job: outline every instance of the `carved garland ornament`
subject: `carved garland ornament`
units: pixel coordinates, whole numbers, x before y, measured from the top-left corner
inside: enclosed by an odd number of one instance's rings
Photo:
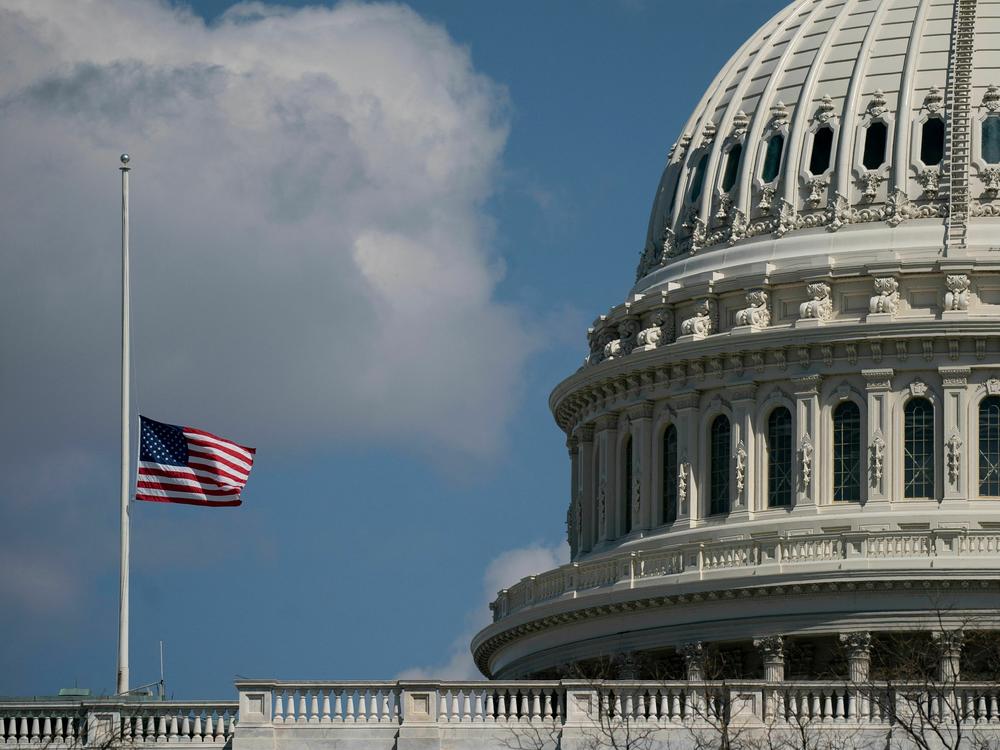
[[[949,481],[953,486],[958,484],[960,474],[961,456],[963,441],[957,433],[953,433],[949,438],[946,444],[947,450],[947,461]]]
[[[813,445],[808,431],[803,437],[800,446],[801,481],[804,494],[809,491],[812,477]]]
[[[870,298],[869,311],[874,314],[886,313],[892,315],[896,315],[899,299],[899,282],[894,277],[874,277],[874,287],[875,295]]]
[[[873,488],[880,488],[884,467],[884,458],[886,445],[884,439],[880,434],[876,434],[872,442],[871,449],[871,480]]]
[[[736,456],[736,475],[737,497],[742,499],[744,494],[746,476],[747,460],[747,451],[744,442],[740,440],[737,447]]]

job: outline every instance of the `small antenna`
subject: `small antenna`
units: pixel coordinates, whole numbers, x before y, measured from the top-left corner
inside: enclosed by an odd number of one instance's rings
[[[160,678],[159,685],[160,701],[165,700],[164,662],[164,648],[163,641],[159,640],[160,664]]]

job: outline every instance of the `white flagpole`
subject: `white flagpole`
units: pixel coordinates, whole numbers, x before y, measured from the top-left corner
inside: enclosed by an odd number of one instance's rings
[[[121,534],[120,557],[120,600],[118,646],[117,693],[128,693],[129,685],[129,539],[130,523],[129,508],[131,475],[130,470],[130,327],[129,248],[129,155],[124,153],[120,156],[122,185],[122,320],[121,371],[121,499],[120,518]]]

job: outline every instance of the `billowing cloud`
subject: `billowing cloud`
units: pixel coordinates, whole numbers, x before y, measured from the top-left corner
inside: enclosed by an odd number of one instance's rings
[[[135,398],[144,412],[158,418],[203,426],[257,447],[263,455],[344,441],[412,445],[429,455],[488,461],[502,448],[507,421],[516,405],[525,358],[535,344],[521,312],[495,297],[504,266],[490,251],[492,226],[482,207],[497,182],[508,125],[505,89],[473,70],[468,51],[402,4],[344,4],[331,8],[280,9],[253,2],[239,5],[210,25],[189,12],[156,0],[0,0],[0,226],[4,273],[0,274],[1,447],[7,467],[0,482],[1,512],[23,529],[51,506],[98,491],[114,497],[114,448],[117,429],[119,236],[117,155],[131,151]],[[30,605],[36,612],[67,596],[73,585],[46,562]],[[81,536],[74,518],[62,512],[49,523],[46,539],[55,555]],[[26,565],[46,553],[9,528],[2,543]],[[65,491],[55,492],[33,480],[43,474],[62,478]],[[7,606],[18,605],[20,587],[2,588]],[[113,550],[103,550],[98,560],[113,561]]]
[[[481,598],[466,616],[464,628],[452,641],[448,654],[441,662],[433,665],[408,668],[398,675],[396,679],[408,679],[474,680],[483,679],[470,654],[470,644],[473,636],[489,623],[489,603],[493,601],[501,589],[506,588],[526,577],[548,571],[569,561],[569,547],[565,542],[552,547],[537,544],[505,551],[491,561],[484,572]]]

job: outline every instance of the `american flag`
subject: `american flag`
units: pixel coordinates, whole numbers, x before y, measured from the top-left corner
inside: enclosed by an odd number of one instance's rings
[[[241,504],[240,494],[246,483],[254,460],[255,449],[242,446],[204,431],[158,422],[140,415],[141,425],[140,450],[136,494],[136,500],[210,506],[237,506]]]

